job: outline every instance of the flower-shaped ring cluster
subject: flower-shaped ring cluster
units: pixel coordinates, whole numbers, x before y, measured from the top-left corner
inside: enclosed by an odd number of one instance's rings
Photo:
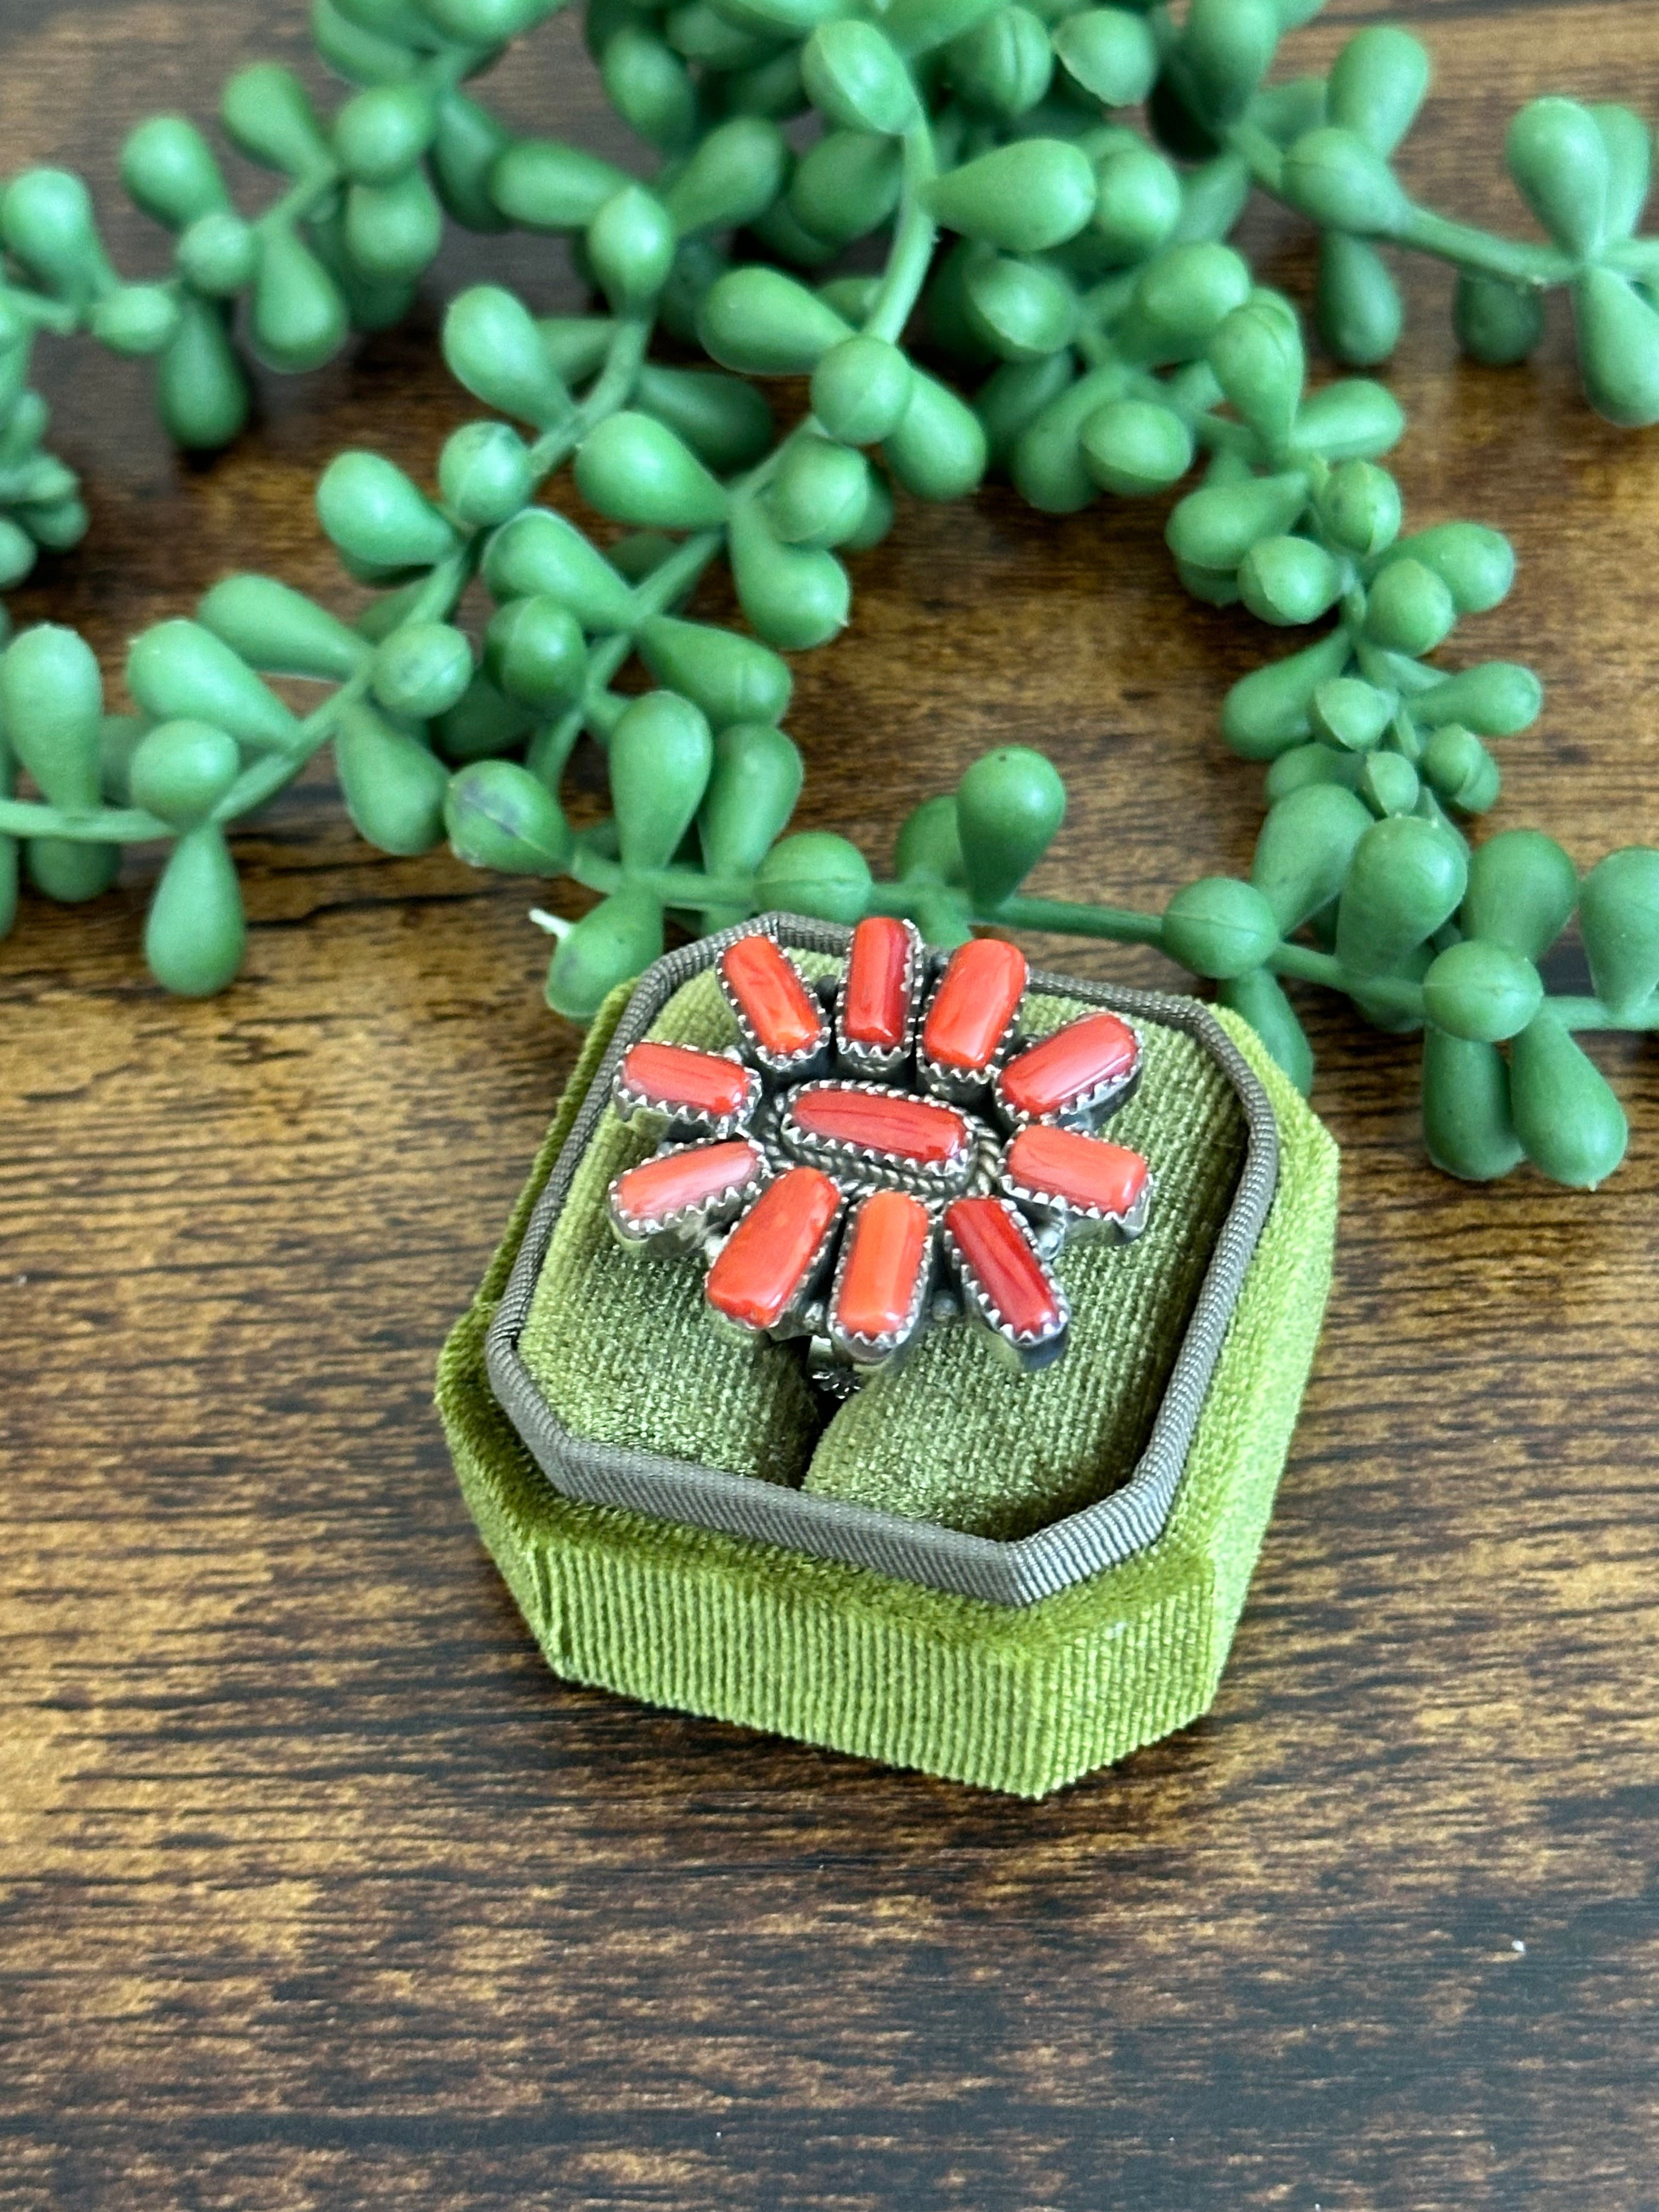
[[[1017,1028],[1029,970],[1018,947],[987,938],[932,957],[910,922],[878,915],[855,928],[844,975],[814,988],[764,924],[735,939],[719,957],[718,980],[740,1031],[736,1050],[714,1053],[647,1040],[624,1054],[613,1085],[617,1111],[667,1122],[666,1139],[654,1156],[612,1181],[608,1216],[627,1247],[704,1253],[710,1313],[744,1340],[808,1336],[815,1378],[843,1390],[904,1353],[929,1318],[969,1317],[1027,1371],[1050,1364],[1066,1348],[1070,1310],[1052,1263],[1067,1237],[1085,1232],[1131,1239],[1145,1224],[1153,1190],[1146,1160],[1094,1132],[1133,1093],[1141,1070],[1141,1042],[1133,1026],[1109,1011],[1089,1014],[1032,1042]]]

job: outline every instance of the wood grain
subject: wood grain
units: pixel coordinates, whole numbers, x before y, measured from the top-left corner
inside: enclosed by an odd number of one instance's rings
[[[366,850],[324,781],[307,781],[240,842],[252,922],[247,980],[204,1006],[161,1000],[137,952],[147,866],[86,912],[31,906],[0,954],[0,1312],[6,1334],[0,1589],[0,2206],[146,2208],[963,2208],[963,2212],[1620,2212],[1659,2203],[1656,1359],[1659,1085],[1633,1047],[1607,1053],[1636,1125],[1632,1163],[1601,1195],[1452,1187],[1418,1156],[1410,1049],[1316,1012],[1320,1104],[1347,1152],[1340,1279],[1303,1428],[1217,1713],[1182,1737],[1035,1809],[560,1686],[546,1674],[465,1519],[428,1401],[436,1346],[482,1268],[574,1048],[540,1003],[526,887]],[[1046,744],[1072,784],[1073,814],[1042,887],[1144,902],[1249,852],[1258,782],[1217,740],[1221,693],[1261,649],[1254,623],[1194,608],[1172,580],[1155,507],[1115,505],[1056,526],[990,493],[967,511],[913,513],[860,570],[854,630],[802,666],[793,727],[811,757],[809,815],[884,849],[903,811],[996,738]],[[1399,465],[1416,514],[1476,514],[1515,537],[1522,580],[1464,647],[1535,660],[1552,687],[1544,723],[1508,750],[1503,821],[1547,823],[1581,858],[1659,830],[1650,663],[1659,443],[1601,427],[1580,403],[1559,326],[1531,369],[1498,375],[1455,362],[1443,270],[1412,267],[1413,333],[1392,374],[1414,425]],[[463,408],[431,356],[434,313],[465,265],[452,250],[416,325],[302,383],[270,385],[261,428],[212,467],[180,466],[150,427],[141,371],[62,349],[46,367],[64,447],[91,478],[94,538],[21,596],[21,615],[81,623],[114,667],[126,637],[238,566],[334,591],[307,492],[332,450],[368,441],[422,471]],[[250,12],[222,0],[3,0],[0,101],[7,164],[65,159],[110,189],[120,131],[156,106],[207,111],[237,59],[303,49],[298,3]],[[1511,107],[1540,89],[1659,103],[1659,29],[1645,8],[1420,5],[1440,74],[1407,173],[1442,203],[1510,219],[1498,148]],[[499,96],[512,117],[610,141],[568,19],[508,63]],[[521,241],[478,252],[548,306],[571,295],[551,249]],[[1305,296],[1310,266],[1291,223],[1250,218],[1270,276]],[[1301,37],[1312,57],[1374,9],[1350,4]],[[1150,979],[1158,962],[1103,949],[1079,967]],[[145,252],[137,221],[112,225],[127,266]]]

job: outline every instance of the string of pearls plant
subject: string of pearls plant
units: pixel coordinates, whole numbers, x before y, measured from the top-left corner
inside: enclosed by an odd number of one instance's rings
[[[12,922],[19,870],[48,898],[79,902],[109,886],[125,845],[169,844],[144,933],[150,971],[175,993],[216,992],[239,970],[246,926],[227,833],[330,744],[352,822],[374,845],[412,854],[443,841],[475,866],[575,880],[602,895],[580,921],[554,917],[549,1001],[577,1021],[662,950],[665,919],[704,931],[775,906],[838,921],[902,913],[947,946],[984,924],[1154,944],[1218,988],[1305,1090],[1313,1060],[1281,978],[1334,988],[1382,1029],[1421,1031],[1427,1149],[1452,1174],[1486,1180],[1526,1160],[1562,1184],[1595,1186],[1624,1155],[1626,1118],[1574,1032],[1659,1026],[1659,850],[1615,852],[1585,875],[1540,831],[1465,836],[1500,790],[1492,745],[1533,723],[1542,694],[1530,670],[1494,660],[1449,671],[1429,657],[1510,587],[1512,552],[1495,531],[1455,520],[1407,533],[1385,455],[1405,429],[1390,392],[1363,377],[1307,390],[1298,315],[1224,242],[1255,190],[1296,208],[1320,230],[1316,321],[1324,346],[1349,368],[1380,363],[1399,337],[1401,305],[1379,240],[1450,264],[1458,337],[1483,362],[1518,362],[1539,338],[1547,291],[1569,292],[1587,396],[1617,423],[1659,421],[1659,241],[1635,235],[1649,181],[1650,133],[1630,109],[1542,98],[1515,117],[1505,158],[1547,242],[1501,238],[1412,202],[1390,165],[1428,87],[1428,56],[1403,30],[1362,29],[1326,75],[1268,79],[1281,43],[1320,0],[1191,0],[1187,9],[1054,0],[589,0],[586,36],[610,99],[643,143],[642,179],[555,139],[515,139],[465,88],[554,9],[550,0],[315,0],[317,49],[355,90],[325,122],[291,71],[262,64],[227,85],[221,117],[229,140],[283,180],[263,212],[240,212],[205,137],[175,117],[142,123],[124,149],[125,188],[175,239],[167,275],[128,283],[110,267],[82,182],[51,168],[19,175],[0,198],[0,583],[85,530],[75,477],[42,447],[47,409],[27,383],[35,333],[83,331],[121,354],[154,356],[161,417],[184,447],[210,450],[237,436],[249,407],[239,343],[278,370],[303,371],[406,312],[445,225],[562,236],[605,312],[540,321],[506,289],[475,287],[447,309],[447,366],[490,412],[445,444],[433,496],[372,452],[343,453],[319,484],[321,525],[374,603],[350,623],[272,579],[240,574],[136,640],[125,671],[137,714],[107,715],[95,658],[74,632],[47,624],[15,636],[0,659],[0,927]],[[785,833],[802,782],[784,653],[824,645],[848,620],[848,562],[890,529],[895,493],[954,501],[995,469],[1043,512],[1166,491],[1198,468],[1166,533],[1186,587],[1313,637],[1237,683],[1222,711],[1225,741],[1268,769],[1251,878],[1206,878],[1152,914],[1048,899],[1022,889],[1061,822],[1064,787],[1041,754],[1003,748],[905,823],[888,882],[840,836]],[[584,737],[606,752],[612,814],[579,833],[560,803],[567,763]],[[1538,965],[1576,915],[1597,996],[1547,995]],[[716,558],[728,562],[747,632],[686,618],[686,599]],[[586,504],[628,533],[605,550],[536,495],[567,463]],[[766,380],[810,377],[810,414],[780,433]],[[274,673],[323,687],[301,717],[262,678]],[[884,240],[878,272],[845,273],[848,247]],[[798,155],[781,126],[811,109],[822,129]],[[635,656],[657,688],[628,696],[615,685]]]

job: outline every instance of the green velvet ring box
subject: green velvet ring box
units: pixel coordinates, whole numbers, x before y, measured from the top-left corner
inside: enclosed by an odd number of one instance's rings
[[[935,1328],[900,1367],[834,1404],[812,1387],[796,1345],[736,1343],[709,1325],[696,1256],[666,1261],[618,1245],[605,1218],[610,1181],[653,1150],[653,1135],[619,1119],[610,1096],[622,1053],[643,1037],[720,1050],[738,1035],[714,972],[719,937],[670,955],[602,1010],[484,1284],[444,1348],[437,1398],[463,1488],[483,1535],[555,1672],[571,1680],[966,1782],[1036,1797],[1188,1723],[1212,1702],[1288,1446],[1328,1290],[1336,1211],[1337,1149],[1243,1022],[1194,1001],[1034,974],[1019,1018],[1029,1036],[1104,1006],[1131,1019],[1142,1038],[1143,1079],[1109,1133],[1152,1164],[1157,1200],[1135,1243],[1068,1245],[1056,1263],[1073,1316],[1066,1357],[1037,1375],[1018,1372],[977,1328]],[[850,933],[830,925],[775,916],[775,934],[811,979],[836,973]]]

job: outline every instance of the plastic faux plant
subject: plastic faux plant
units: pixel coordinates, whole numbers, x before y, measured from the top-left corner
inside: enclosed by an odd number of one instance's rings
[[[237,973],[245,923],[227,832],[331,743],[351,818],[374,844],[409,854],[442,841],[475,865],[574,879],[602,895],[578,922],[555,917],[550,1002],[577,1020],[661,951],[665,921],[706,930],[774,907],[844,921],[895,914],[949,947],[983,924],[1154,943],[1218,988],[1305,1089],[1312,1059],[1281,977],[1334,988],[1383,1028],[1422,1030],[1427,1148],[1453,1174],[1487,1179],[1526,1159],[1561,1183],[1595,1185],[1623,1157],[1626,1117],[1573,1032],[1659,1027],[1659,851],[1613,853],[1586,876],[1541,832],[1507,830],[1471,851],[1463,827],[1498,796],[1491,743],[1528,727],[1542,696],[1530,671],[1497,662],[1449,672],[1430,657],[1510,586],[1509,544],[1466,521],[1403,534],[1398,487],[1379,463],[1405,426],[1386,389],[1358,378],[1307,391],[1298,317],[1224,241],[1253,189],[1286,201],[1319,227],[1318,331],[1345,365],[1375,366],[1399,337],[1401,304],[1378,242],[1435,254],[1456,269],[1455,328],[1476,358],[1517,362],[1538,338],[1546,291],[1570,291],[1587,394],[1615,422],[1659,421],[1659,241],[1638,237],[1651,136],[1629,109],[1540,99],[1515,118],[1505,157],[1546,241],[1498,238],[1413,203],[1390,166],[1427,88],[1427,55],[1397,28],[1361,30],[1326,76],[1267,82],[1283,34],[1317,11],[1307,0],[1191,0],[1187,10],[968,0],[591,0],[586,36],[609,96],[646,145],[645,178],[552,139],[514,139],[463,87],[554,8],[545,0],[315,0],[318,50],[357,89],[325,124],[289,71],[246,70],[225,90],[228,136],[286,181],[269,208],[245,217],[194,125],[156,118],[127,142],[126,187],[177,239],[167,276],[129,285],[109,267],[80,180],[52,169],[20,175],[0,199],[0,580],[15,581],[86,526],[72,473],[41,449],[46,409],[26,385],[34,332],[86,331],[118,352],[155,356],[161,415],[182,444],[213,448],[238,434],[248,405],[234,330],[272,367],[299,371],[403,313],[451,218],[565,236],[605,311],[540,322],[506,290],[475,288],[450,306],[443,343],[450,369],[495,415],[456,432],[439,459],[435,499],[372,453],[340,456],[319,486],[322,526],[375,603],[350,624],[270,579],[240,575],[136,641],[126,672],[137,714],[107,717],[94,659],[72,632],[46,626],[15,637],[0,662],[0,916],[10,922],[17,861],[46,896],[73,902],[111,883],[124,846],[170,842],[145,932],[151,972],[173,991],[211,993]],[[848,618],[848,560],[890,529],[895,494],[955,500],[996,468],[1045,512],[1168,490],[1200,467],[1167,532],[1187,587],[1315,637],[1236,685],[1222,716],[1233,750],[1271,766],[1250,881],[1212,878],[1178,890],[1160,915],[1048,900],[1021,888],[1060,823],[1064,790],[1042,756],[996,751],[906,823],[887,883],[841,837],[784,834],[801,784],[783,653],[825,644]],[[565,767],[584,738],[607,752],[612,816],[579,834],[560,805]],[[1577,915],[1597,997],[1547,995],[1537,964]],[[684,603],[714,560],[728,560],[748,634],[687,618]],[[586,505],[629,532],[606,551],[536,495],[567,461]],[[763,381],[805,376],[811,412],[781,433]],[[302,718],[261,679],[276,672],[326,687]],[[885,240],[878,273],[837,273],[846,248]],[[811,109],[823,127],[798,155],[781,126]],[[462,605],[477,579],[495,605],[477,636]],[[636,657],[659,688],[631,697],[614,687]]]

